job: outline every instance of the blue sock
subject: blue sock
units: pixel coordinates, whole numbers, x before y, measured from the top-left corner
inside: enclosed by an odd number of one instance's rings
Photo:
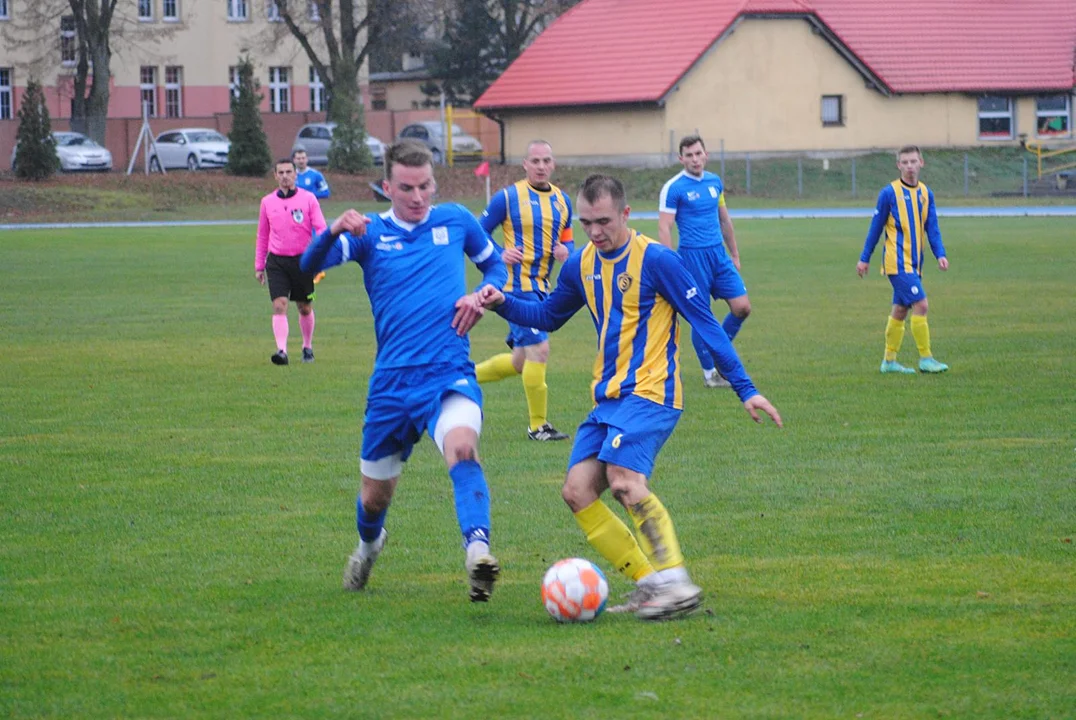
[[[709,349],[702,337],[702,335],[698,333],[692,327],[691,334],[691,341],[700,363],[703,370],[708,373],[714,369],[715,365]]]
[[[357,527],[361,540],[368,542],[374,542],[379,536],[383,527],[385,518],[387,513],[387,509],[375,514],[368,513],[364,508],[362,504],[360,495],[356,503],[356,509]]]
[[[730,311],[723,320],[722,323],[722,327],[732,342],[742,327],[745,318],[739,318]]]
[[[463,460],[448,470],[453,483],[456,512],[460,528],[464,540],[464,547],[476,539],[488,543],[490,536],[490,502],[487,483],[482,469],[479,463],[473,460]]]

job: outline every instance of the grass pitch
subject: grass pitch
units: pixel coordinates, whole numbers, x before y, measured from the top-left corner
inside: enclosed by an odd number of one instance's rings
[[[597,562],[558,493],[569,447],[527,442],[525,400],[518,380],[487,386],[483,460],[492,487],[495,548],[505,572],[490,605],[469,604],[449,481],[431,442],[424,440],[409,463],[387,522],[392,537],[365,594],[340,590],[342,565],[353,546],[361,412],[375,347],[357,266],[334,270],[318,288],[315,365],[272,366],[269,298],[253,278],[250,227],[5,232],[0,241],[3,352],[0,375],[0,714],[10,717],[767,718],[1071,717],[1076,703],[1074,436],[1076,409],[1076,263],[1070,219],[953,220],[942,222],[953,268],[944,275],[927,263],[934,353],[953,368],[944,376],[884,377],[877,373],[891,289],[878,274],[859,281],[854,270],[866,224],[858,221],[739,222],[737,230],[754,311],[736,344],[759,388],[783,411],[786,429],[754,427],[730,392],[705,390],[685,336],[686,412],[658,464],[652,484],[671,512],[694,577],[707,593],[706,612],[684,621],[653,625],[614,615],[585,626],[557,626],[537,600],[542,572],[556,559],[580,554]],[[552,338],[550,420],[571,431],[586,413],[595,333],[582,314]],[[476,360],[501,351],[505,323],[491,316],[472,333]],[[292,311],[292,355],[298,357],[298,324]],[[611,575],[613,599],[629,588]],[[916,356],[910,332],[901,359]]]

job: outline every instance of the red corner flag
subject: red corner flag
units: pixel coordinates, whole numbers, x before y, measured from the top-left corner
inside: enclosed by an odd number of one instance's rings
[[[484,161],[475,168],[474,172],[475,176],[480,177],[490,177],[490,166],[488,161]]]

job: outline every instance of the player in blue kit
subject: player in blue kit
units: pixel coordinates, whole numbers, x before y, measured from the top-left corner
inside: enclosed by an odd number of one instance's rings
[[[297,174],[296,181],[297,186],[314,194],[319,200],[330,198],[331,190],[324,176],[318,171],[308,166],[308,158],[306,150],[298,145],[292,152],[292,160],[296,167]]]
[[[507,271],[493,242],[467,209],[457,204],[430,206],[435,189],[431,154],[425,146],[404,141],[386,149],[383,188],[392,201],[392,210],[369,218],[349,209],[312,243],[300,260],[305,272],[315,272],[353,260],[360,264],[374,319],[377,350],[367,396],[361,452],[362,483],[356,510],[360,542],[345,567],[344,588],[362,591],[386,540],[385,518],[404,465],[424,431],[430,435],[445,458],[454,491],[456,513],[463,538],[472,602],[488,602],[500,567],[490,551],[490,505],[488,487],[478,456],[478,440],[482,426],[482,396],[469,355],[469,339],[456,326],[469,329],[484,313],[476,293],[466,293],[465,257],[483,272],[483,282],[500,288],[507,279]]]
[[[905,321],[911,309],[911,329],[920,355],[919,370],[925,373],[942,373],[949,367],[933,358],[927,319],[928,303],[921,276],[926,241],[937,259],[939,270],[946,271],[949,266],[938,223],[933,193],[918,178],[924,163],[918,146],[905,146],[897,152],[897,164],[901,177],[880,190],[874,214],[857,267],[857,273],[861,278],[868,272],[870,259],[881,235],[885,235],[880,272],[888,277],[893,288],[892,308],[885,331],[885,350],[880,373],[915,374],[915,370],[899,364],[897,357],[905,332]]]
[[[684,169],[666,183],[660,194],[658,240],[667,247],[672,247],[671,229],[675,222],[679,236],[678,250],[698,287],[712,298],[725,300],[730,310],[721,323],[730,340],[734,340],[751,311],[748,295],[740,273],[740,259],[732,222],[725,202],[723,183],[719,176],[705,170],[708,155],[701,136],[691,135],[682,138],[679,144],[679,157]],[[713,358],[692,325],[692,342],[704,374],[704,385],[712,388],[729,387],[729,382],[716,370]]]
[[[702,590],[691,582],[669,514],[648,484],[658,453],[674,429],[683,408],[683,390],[680,377],[678,313],[690,322],[754,420],[761,422],[760,410],[782,426],[779,412],[754,387],[730,342],[677,254],[627,226],[630,211],[621,182],[608,176],[592,175],[583,184],[576,203],[578,217],[591,242],[568,259],[559,274],[556,289],[540,303],[504,292],[493,284],[480,289],[481,303],[514,323],[554,332],[587,305],[599,337],[592,390],[595,407],[578,429],[561,494],[590,544],[623,575],[637,584],[628,602],[609,611],[632,611],[643,620],[662,620],[689,613],[701,605]],[[607,488],[624,507],[636,526],[635,535],[599,498]]]

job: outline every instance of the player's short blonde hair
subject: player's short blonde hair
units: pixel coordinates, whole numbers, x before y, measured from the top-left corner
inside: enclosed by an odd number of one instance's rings
[[[398,164],[407,167],[417,168],[433,164],[433,157],[431,151],[425,145],[413,140],[405,140],[389,145],[384,154],[385,178],[391,180],[393,167]]]

